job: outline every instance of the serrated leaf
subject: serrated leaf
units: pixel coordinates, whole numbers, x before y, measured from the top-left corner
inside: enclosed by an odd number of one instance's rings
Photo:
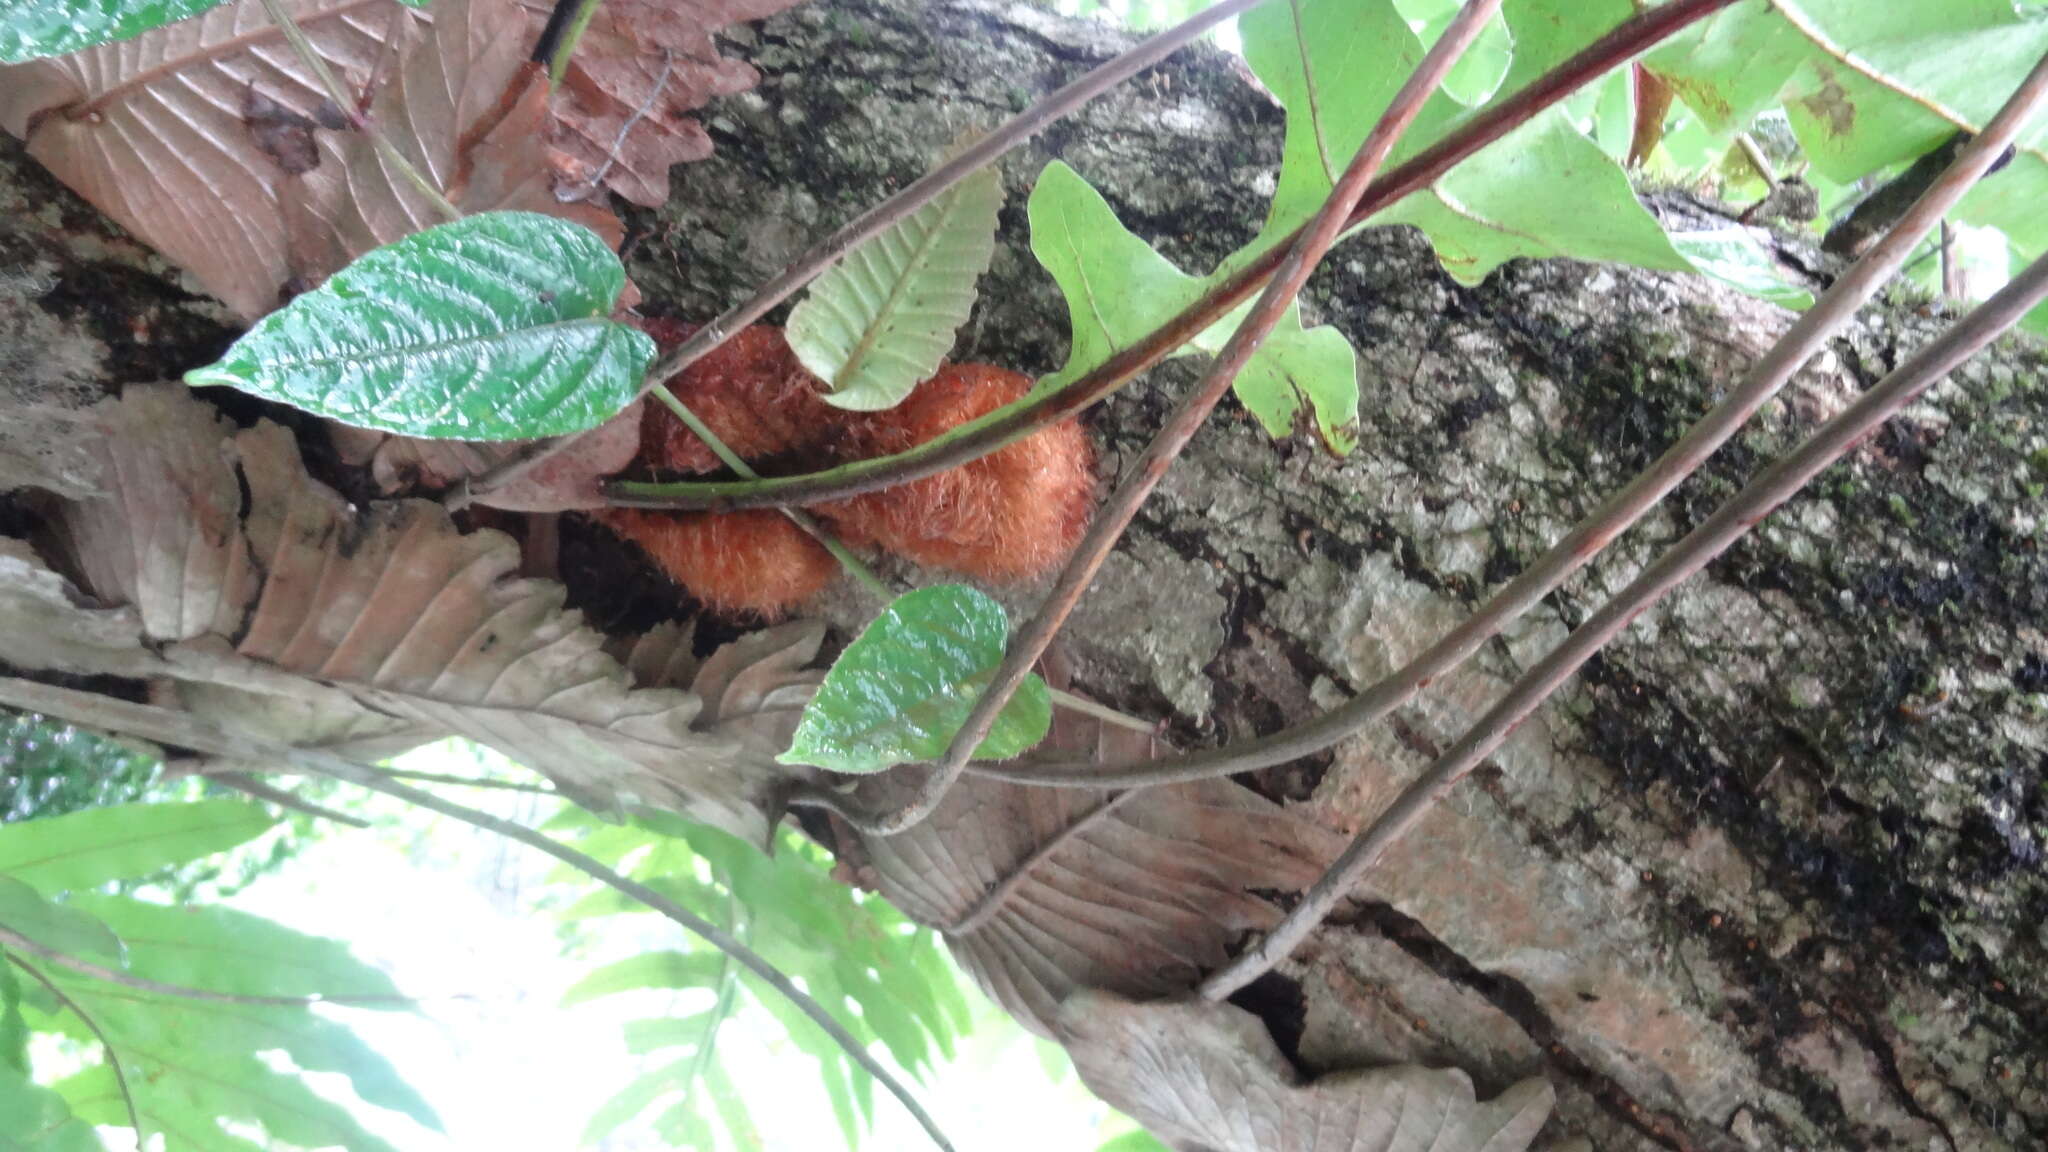
[[[121,942],[107,926],[80,910],[47,900],[31,886],[14,877],[0,873],[0,925],[45,947],[73,956],[96,957],[118,966],[122,961],[123,949]]]
[[[530,212],[491,212],[432,228],[371,251],[249,330],[217,364],[185,374],[188,384],[230,386],[355,426],[431,438],[516,439],[572,433],[600,425],[634,399],[655,346],[643,332],[608,318],[626,282],[619,259],[596,234],[577,224]]]
[[[720,953],[709,950],[697,952],[662,951],[637,954],[589,973],[564,993],[561,1004],[566,1007],[626,991],[652,988],[675,989],[708,989],[717,979],[723,962]]]
[[[196,802],[133,804],[94,809],[0,826],[0,871],[44,894],[91,889],[111,881],[143,879],[159,870],[220,852],[258,836],[275,822],[260,806],[237,800],[217,799]]]
[[[1185,274],[1122,225],[1102,195],[1064,163],[1053,161],[1042,172],[1028,201],[1032,251],[1060,285],[1069,309],[1072,346],[1066,366],[1038,386],[1049,389],[1071,381],[1160,325],[1216,283],[1220,274],[1201,279]],[[1347,340],[1332,327],[1302,328],[1298,307],[1291,309],[1237,376],[1234,393],[1274,437],[1290,434],[1301,417],[1312,412],[1317,430],[1332,451],[1342,454],[1355,447],[1358,393],[1354,354]],[[1232,316],[1199,335],[1179,353],[1219,352],[1237,324]]]
[[[25,1072],[0,1063],[0,1142],[0,1152],[103,1152],[104,1148],[90,1124],[75,1116],[62,1095],[31,1083]]]
[[[936,758],[943,753],[1002,660],[1008,639],[1008,615],[998,601],[966,585],[949,584],[918,589],[897,598],[851,643],[826,676],[803,715],[790,750],[779,757],[783,763],[812,765],[846,773],[872,773],[898,764]],[[1020,754],[1044,738],[1051,722],[1050,696],[1043,682],[1033,674],[1005,706],[975,756],[984,759],[1006,759]]]
[[[975,304],[975,283],[990,264],[1003,189],[995,168],[983,168],[953,186],[919,211],[855,249],[814,283],[807,297],[792,310],[784,333],[803,366],[829,384],[826,402],[847,410],[872,411],[896,406],[920,383],[936,373]]]
[[[149,30],[205,12],[224,0],[11,0],[0,12],[0,63],[14,63],[79,51],[104,42],[124,40]]]

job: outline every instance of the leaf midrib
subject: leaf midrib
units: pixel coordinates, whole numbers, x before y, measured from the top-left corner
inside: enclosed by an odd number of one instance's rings
[[[964,183],[951,189],[933,205],[933,225],[916,245],[881,305],[870,319],[863,333],[832,382],[834,393],[846,390],[874,348],[886,320],[894,312],[908,286],[917,274],[949,224],[966,188]],[[914,214],[900,226],[906,225],[916,218]]]

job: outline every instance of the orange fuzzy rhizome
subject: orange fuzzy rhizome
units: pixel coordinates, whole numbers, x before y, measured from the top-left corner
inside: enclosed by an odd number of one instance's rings
[[[1093,451],[1079,423],[1069,419],[960,467],[892,488],[812,509],[852,544],[879,546],[915,561],[992,582],[1015,582],[1043,574],[1067,556],[1085,526],[1093,496]],[[1019,374],[989,365],[946,365],[892,410],[852,413],[823,403],[820,383],[800,366],[779,329],[754,325],[665,384],[741,457],[753,461],[777,457],[811,468],[901,452],[1026,395],[1031,382]],[[836,563],[825,549],[775,511],[691,514],[610,508],[599,519],[641,547],[657,565],[712,609],[774,618],[817,593],[836,575]],[[641,464],[691,475],[716,471],[720,463],[692,432],[664,408],[650,406],[643,425]],[[665,345],[688,336],[684,326],[654,321],[645,326]]]

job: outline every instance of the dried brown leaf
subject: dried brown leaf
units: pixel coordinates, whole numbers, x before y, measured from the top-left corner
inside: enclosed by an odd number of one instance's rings
[[[686,114],[716,97],[746,90],[759,78],[747,64],[720,56],[711,33],[729,24],[760,19],[793,6],[798,0],[613,0],[602,6],[581,39],[555,98],[555,145],[577,161],[586,193],[601,185],[642,206],[657,207],[667,199],[669,165],[709,156],[712,145],[707,132]],[[527,0],[528,7],[544,13],[547,6]]]
[[[257,316],[375,246],[439,222],[429,197],[386,161],[365,133],[332,131],[321,123],[326,99],[255,0],[235,0],[203,15],[82,53],[0,68],[0,125],[27,140],[30,152],[63,180],[246,316]],[[388,0],[286,0],[316,49],[346,85],[383,77],[369,110],[384,138],[464,211],[516,208],[551,213],[586,224],[616,245],[623,228],[601,204],[564,203],[554,194],[569,162],[550,149],[547,81],[524,57],[536,28],[519,0],[441,0],[427,14]],[[378,67],[388,37],[397,62]]]
[[[80,602],[83,598],[69,582],[48,567],[25,541],[0,537],[0,636],[5,636],[7,663],[70,673],[136,675],[153,669],[153,655],[143,648],[140,616],[133,607],[97,608]]]
[[[0,126],[27,141],[29,153],[74,189],[246,316],[256,316],[276,305],[279,287],[294,275],[288,256],[279,190],[291,179],[269,158],[241,123],[242,93],[251,86],[283,107],[307,114],[324,97],[265,15],[259,0],[239,0],[137,37],[58,57],[0,68]],[[366,78],[397,0],[284,0],[326,61],[341,75]]]
[[[605,423],[578,438],[525,473],[477,498],[478,503],[514,511],[553,512],[606,507],[600,481],[628,467],[640,449],[642,402],[635,402]],[[330,430],[342,458],[352,463],[369,463],[379,490],[386,493],[423,490],[439,491],[517,455],[530,441],[482,442],[439,440],[391,436],[335,425]]]
[[[1477,1103],[1470,1079],[1461,1071],[1408,1065],[1331,1073],[1306,1084],[1276,1046],[1260,1019],[1232,1005],[1196,1001],[1140,1004],[1103,992],[1083,991],[1063,1003],[1057,1021],[1060,1038],[1085,1083],[1104,1101],[1132,1116],[1168,1145],[1186,1152],[1522,1152],[1535,1140],[1552,1107],[1554,1092],[1541,1078],[1522,1081],[1484,1104]]]
[[[135,605],[146,639],[167,642],[165,672],[181,681],[167,699],[266,738],[352,748],[453,732],[486,743],[550,777],[562,790],[602,810],[642,803],[676,810],[760,843],[798,772],[773,761],[819,674],[805,670],[823,636],[819,626],[750,638],[706,662],[719,668],[706,708],[698,695],[668,687],[637,688],[553,582],[518,578],[517,544],[497,532],[461,533],[438,503],[380,501],[359,512],[306,474],[290,432],[267,422],[236,434],[182,387],[141,387],[103,405],[108,493],[60,505],[56,529],[75,556],[100,559],[80,566],[89,592],[110,603]]]
[[[915,920],[944,929],[956,957],[988,994],[1028,1028],[1050,1037],[1059,1003],[1078,988],[1103,988],[1142,998],[1181,994],[1226,959],[1238,934],[1272,926],[1279,911],[1255,892],[1305,888],[1342,846],[1342,839],[1227,781],[1148,789],[1106,809],[1110,792],[1029,788],[968,775],[957,784],[929,821],[895,837],[842,838],[842,859],[858,882],[874,888]],[[1146,738],[1061,711],[1047,753],[1128,756]],[[963,931],[959,926],[988,894],[1021,876],[1000,903]]]

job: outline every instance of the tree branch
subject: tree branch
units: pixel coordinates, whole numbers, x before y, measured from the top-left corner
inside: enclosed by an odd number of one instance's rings
[[[952,1144],[905,1086],[823,1007],[765,959],[720,928],[649,887],[611,869],[591,857],[531,829],[390,780],[375,769],[320,750],[285,745],[232,732],[207,719],[187,713],[12,677],[0,677],[0,703],[57,717],[76,725],[127,734],[235,759],[290,764],[301,770],[339,779],[419,806],[532,847],[651,908],[725,953],[784,996],[829,1035],[845,1053],[901,1101],[940,1148],[952,1152]]]
[[[1201,986],[1202,996],[1219,1001],[1261,976],[1284,957],[1335,908],[1384,852],[1480,763],[1588,660],[1664,594],[1700,570],[1876,428],[2015,323],[2048,295],[2048,257],[2040,258],[1991,299],[1926,346],[1789,454],[1762,472],[1650,566],[1530,670],[1361,835],[1357,837],[1272,932]]]
[[[1725,398],[1629,484],[1607,500],[1472,615],[1407,664],[1345,704],[1306,723],[1266,737],[1191,754],[1109,766],[1072,763],[1045,765],[977,764],[974,772],[1012,782],[1062,787],[1126,787],[1172,783],[1227,775],[1280,764],[1329,748],[1404,703],[1437,678],[1457,667],[1484,643],[1541,600],[1635,522],[1712,455],[1896,272],[1920,239],[1993,164],[2048,93],[2048,65],[2038,66],[1979,136],[1878,243],[1872,246],[1780,339]]]
[[[1026,397],[906,451],[814,472],[757,480],[664,483],[612,482],[604,487],[611,501],[622,506],[690,510],[724,510],[823,503],[891,487],[953,468],[984,456],[1096,403],[1237,308],[1270,277],[1303,232],[1299,228],[1170,319],[1062,389]],[[1351,215],[1346,228],[1362,225],[1380,211],[1432,183],[1484,147],[1521,126],[1589,82],[1673,34],[1738,0],[1671,0],[1625,22],[1516,93],[1483,110],[1422,153],[1392,170],[1368,190]]]

